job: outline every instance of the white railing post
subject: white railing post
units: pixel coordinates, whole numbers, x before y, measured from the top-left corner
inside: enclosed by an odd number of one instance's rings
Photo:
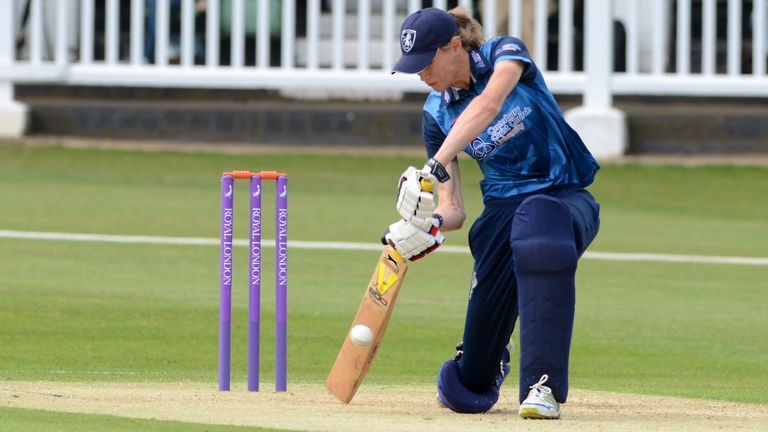
[[[483,26],[484,32],[486,39],[490,39],[499,34],[500,33],[504,33],[504,31],[499,32],[499,29],[496,28],[496,1],[486,0],[483,5],[482,13],[484,18],[483,19]]]
[[[533,20],[534,24],[533,41],[532,53],[534,61],[542,71],[547,69],[546,61],[547,57],[547,28],[548,2],[545,0],[534,0],[534,5]],[[531,48],[530,41],[526,41],[526,44],[529,44],[529,51]]]
[[[677,37],[676,42],[677,46],[676,71],[677,75],[690,75],[691,33],[691,4],[690,0],[678,0],[677,7]]]
[[[72,7],[71,0],[59,0],[55,6],[56,19],[55,20],[55,46],[54,57],[56,66],[62,70],[67,67],[70,60],[69,55],[69,30],[68,28],[69,18],[68,14]]]
[[[155,26],[154,31],[155,37],[154,42],[155,46],[154,53],[154,62],[157,67],[166,67],[169,63],[169,31],[170,25],[169,21],[170,17],[170,4],[169,0],[157,0],[155,3]]]
[[[295,51],[295,9],[296,11],[295,0],[285,0],[282,4],[282,8],[281,55],[281,67],[285,70],[290,70],[294,68],[295,61],[294,57]]]
[[[240,68],[244,66],[244,54],[245,39],[244,12],[245,8],[243,0],[232,0],[230,4],[231,10],[231,32],[230,39],[231,43],[230,49],[231,67]]]
[[[357,7],[357,20],[358,24],[357,29],[357,71],[369,71],[370,56],[369,58],[370,50],[369,38],[370,32],[370,21],[371,7],[370,0],[358,0]]]
[[[192,0],[182,0],[181,7],[181,37],[180,64],[184,67],[192,67],[195,63],[195,34],[196,30],[195,25],[195,2]]]
[[[754,76],[761,77],[766,74],[766,62],[765,62],[767,51],[766,52],[768,35],[766,24],[768,12],[766,9],[766,4],[765,0],[755,0],[753,7],[753,58],[753,66],[752,71]]]
[[[119,26],[120,18],[119,14],[120,10],[120,5],[118,0],[108,0],[106,3],[106,25],[105,58],[107,64],[112,65],[116,64],[119,59],[119,38],[120,30]]]
[[[141,65],[144,60],[145,17],[145,0],[131,0],[130,37],[130,63],[135,66]]]
[[[219,8],[219,0],[207,0],[206,5],[206,68],[215,69],[219,67],[220,59],[219,45],[220,39],[220,24],[219,19],[220,15]]]
[[[715,0],[704,0],[702,18],[703,23],[702,48],[702,74],[709,76],[716,74],[716,5]]]
[[[29,31],[29,45],[30,43],[29,56],[30,62],[34,65],[40,65],[43,60],[43,43],[44,37],[42,0],[30,0]]]
[[[0,76],[0,138],[17,138],[23,136],[27,121],[27,106],[14,101],[14,90],[12,78],[4,79]],[[14,21],[15,13],[13,0],[0,0],[0,70],[8,70],[15,64],[15,28]]]
[[[741,0],[729,0],[727,12],[727,74],[730,76],[738,76],[741,72],[741,49],[742,45],[741,40],[741,26],[742,22],[741,17],[742,15]]]
[[[270,35],[271,31],[270,14],[271,14],[269,0],[258,0],[257,39],[257,67],[262,70],[267,69],[270,65]]]
[[[587,146],[596,158],[614,158],[624,154],[627,147],[627,130],[625,114],[613,107],[612,87],[614,42],[613,31],[613,0],[585,0],[585,66],[586,82],[583,98],[583,106],[566,112],[566,120],[577,130]]]
[[[80,31],[80,49],[78,63],[83,64],[91,64],[93,61],[94,29],[94,0],[82,0],[81,8]]]
[[[652,7],[655,14],[654,19],[658,27],[654,29],[652,47],[652,73],[659,75],[664,74],[666,70],[667,53],[668,53],[667,47],[668,37],[667,31],[669,23],[668,20],[669,16],[668,11],[669,3],[665,0],[655,0]]]
[[[522,38],[523,35],[522,30],[522,24],[523,20],[522,17],[523,13],[522,0],[509,0],[508,11],[507,15],[508,17],[508,23],[507,34],[515,37]]]
[[[384,47],[383,50],[382,69],[386,72],[391,70],[394,63],[396,52],[399,58],[399,50],[395,47],[399,47],[399,44],[395,45],[399,38],[399,32],[396,38],[395,19],[396,11],[395,2],[389,1],[385,1],[383,5],[383,24],[384,26],[382,35]],[[401,23],[397,23],[398,27]]]
[[[321,5],[320,0],[309,0],[307,3],[307,27],[306,34],[308,43],[307,44],[307,68],[311,70],[317,70],[319,66],[319,55],[320,23],[320,19]]]
[[[559,33],[558,56],[558,68],[560,72],[573,72],[573,24],[574,6],[572,0],[561,0],[559,8]]]
[[[604,108],[612,106],[611,82],[612,74],[613,56],[612,13],[611,0],[587,0],[585,12],[585,72],[587,76],[587,86],[584,93],[584,105],[589,107]],[[605,5],[598,8],[598,4]]]

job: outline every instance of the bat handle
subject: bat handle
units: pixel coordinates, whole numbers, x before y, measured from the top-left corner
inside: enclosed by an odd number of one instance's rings
[[[400,262],[406,262],[406,260],[395,248],[390,245],[391,246],[388,246],[390,250],[389,252],[392,257]]]

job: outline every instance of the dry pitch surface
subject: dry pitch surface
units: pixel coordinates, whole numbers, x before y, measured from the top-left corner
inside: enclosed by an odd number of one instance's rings
[[[768,406],[717,401],[631,395],[581,390],[572,390],[560,421],[525,421],[516,416],[517,404],[511,391],[503,392],[502,399],[491,412],[481,415],[459,415],[437,407],[433,386],[364,386],[350,405],[341,404],[330,395],[321,384],[290,384],[288,393],[273,393],[268,384],[264,384],[260,393],[249,393],[239,388],[229,392],[217,392],[213,383],[182,383],[176,384],[29,382],[0,381],[0,406],[13,407],[200,423],[266,427],[306,431],[418,431],[422,432],[456,430],[508,431],[551,430],[582,431],[764,431],[768,420]]]

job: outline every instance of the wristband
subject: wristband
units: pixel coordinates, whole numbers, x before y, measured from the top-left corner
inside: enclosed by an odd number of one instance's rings
[[[444,223],[444,219],[441,215],[437,213],[433,213],[432,217],[436,220],[437,224],[437,227],[440,228]]]
[[[431,158],[426,162],[426,166],[430,167],[432,173],[439,182],[443,183],[450,179],[450,176],[444,166],[439,162],[433,158]]]

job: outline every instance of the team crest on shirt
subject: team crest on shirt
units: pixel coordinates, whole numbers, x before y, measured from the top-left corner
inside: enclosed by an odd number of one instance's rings
[[[401,44],[401,48],[403,52],[409,53],[415,44],[415,40],[417,32],[412,29],[406,29],[402,31],[400,40]]]

